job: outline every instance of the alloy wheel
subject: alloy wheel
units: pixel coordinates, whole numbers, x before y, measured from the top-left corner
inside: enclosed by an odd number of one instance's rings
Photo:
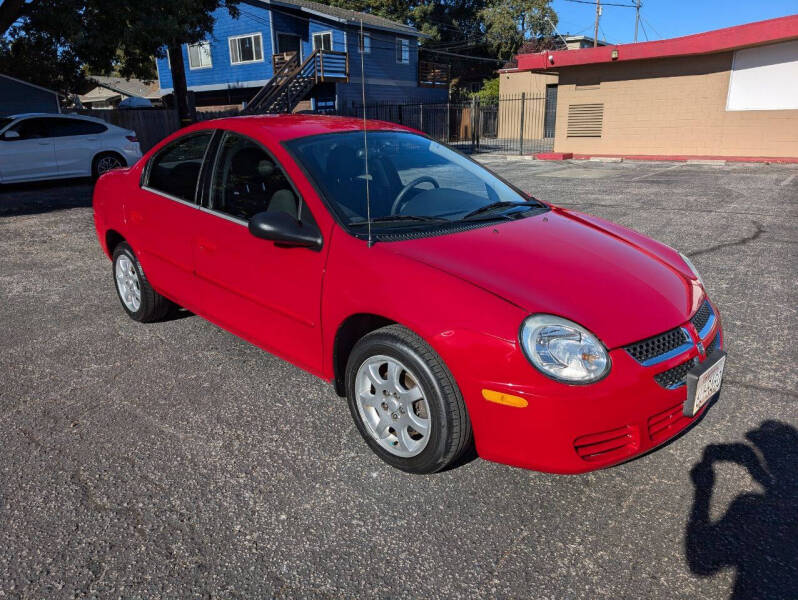
[[[394,358],[383,355],[370,356],[363,362],[358,370],[355,380],[355,398],[360,417],[370,435],[387,451],[399,457],[408,458],[420,454],[427,445],[432,429],[432,424],[429,406],[424,392],[419,383],[418,377],[403,364]]]
[[[138,311],[141,305],[141,291],[139,277],[135,267],[131,259],[127,256],[123,254],[118,257],[116,262],[115,273],[116,283],[118,291],[123,303],[130,311],[134,313]]]

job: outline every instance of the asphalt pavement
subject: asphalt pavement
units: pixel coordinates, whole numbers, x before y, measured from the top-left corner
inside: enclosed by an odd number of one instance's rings
[[[707,166],[666,163],[531,162],[486,157],[485,164],[538,197],[627,225],[686,252],[698,267],[723,316],[729,358],[722,396],[698,425],[664,448],[621,466],[576,477],[541,474],[476,459],[434,476],[413,476],[390,468],[373,455],[357,434],[345,404],[326,383],[193,315],[144,326],[127,318],[114,292],[110,267],[95,238],[90,205],[91,185],[84,181],[0,187],[0,598],[432,598],[639,599],[798,598],[798,352],[794,336],[798,331],[798,167],[774,165]]]

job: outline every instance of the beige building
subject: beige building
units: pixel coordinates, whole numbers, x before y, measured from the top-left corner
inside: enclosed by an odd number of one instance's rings
[[[798,158],[798,15],[663,41],[518,56],[519,70],[533,77],[550,76],[555,69],[559,77],[554,152],[581,155],[675,157]]]
[[[498,118],[499,138],[510,138],[519,135],[520,119],[520,96],[525,93],[524,120],[524,138],[529,139],[537,139],[553,136],[553,128],[546,132],[544,115],[546,103],[557,102],[557,86],[559,79],[558,72],[540,72],[515,68],[499,70],[499,93],[501,100]],[[593,38],[585,36],[565,36],[564,41],[565,50],[574,50],[594,46]],[[604,46],[606,42],[598,41],[598,46]]]

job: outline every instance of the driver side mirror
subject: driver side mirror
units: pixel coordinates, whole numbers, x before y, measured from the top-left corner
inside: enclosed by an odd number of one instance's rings
[[[314,225],[300,222],[294,217],[283,211],[265,211],[256,214],[250,219],[248,227],[251,234],[256,237],[275,242],[277,246],[309,248],[313,250],[319,250],[322,246],[322,238],[320,230]]]
[[[15,140],[20,138],[20,133],[14,130],[10,130],[5,132],[2,136],[4,140]]]

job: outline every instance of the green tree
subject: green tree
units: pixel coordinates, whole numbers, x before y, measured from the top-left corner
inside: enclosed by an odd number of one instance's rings
[[[175,98],[182,124],[190,121],[181,44],[201,41],[212,31],[214,23],[212,12],[223,6],[236,17],[238,0],[116,0],[112,4],[106,0],[32,0],[20,4],[17,0],[2,0],[0,7],[0,35],[5,34],[0,47],[0,72],[16,73],[26,80],[37,79],[36,83],[63,90],[75,90],[68,86],[81,79],[83,69],[98,72],[115,71],[126,77],[145,77],[152,72],[153,57],[163,57],[168,48],[173,73]],[[53,73],[44,72],[40,78],[30,61],[17,65],[13,62],[30,49],[31,60],[40,61],[43,67],[49,58]],[[52,77],[51,82],[42,81],[43,76]]]
[[[481,11],[481,16],[485,30],[487,43],[496,56],[506,60],[511,58],[527,39],[550,36],[553,32],[553,27],[558,21],[556,13],[551,6],[551,0],[492,0],[489,5]]]

